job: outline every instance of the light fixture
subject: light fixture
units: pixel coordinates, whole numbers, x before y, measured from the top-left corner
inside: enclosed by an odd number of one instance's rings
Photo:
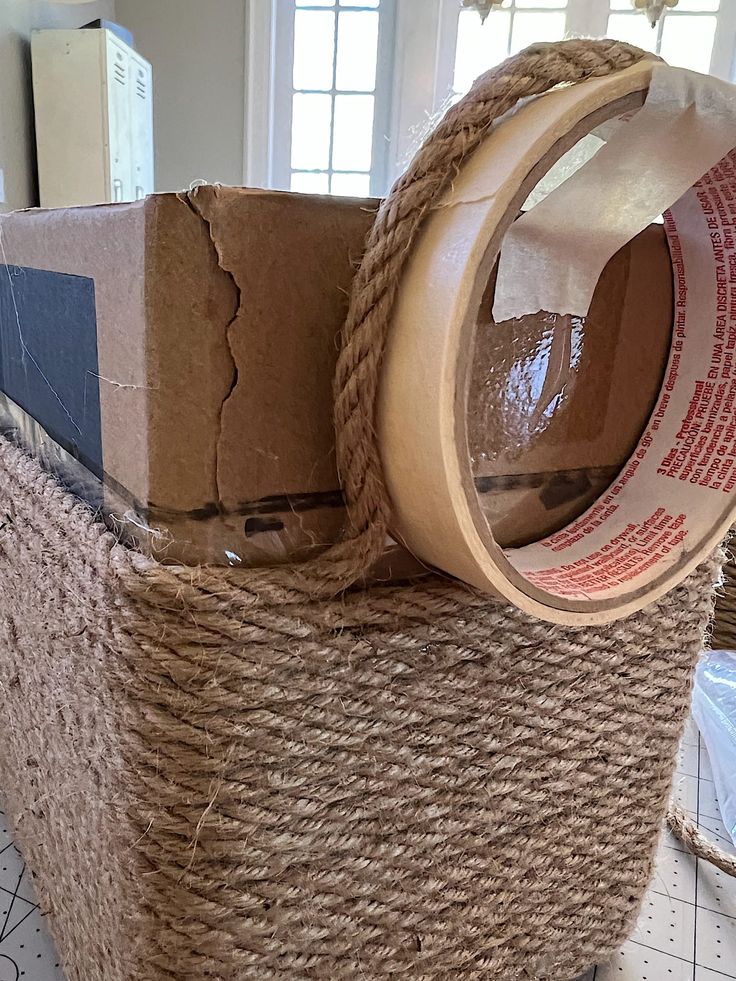
[[[647,15],[647,16],[653,28],[666,8],[674,8],[677,4],[679,0],[631,0],[633,6]]]
[[[464,8],[476,10],[479,13],[482,24],[494,8],[500,8],[505,0],[461,0],[462,6]]]

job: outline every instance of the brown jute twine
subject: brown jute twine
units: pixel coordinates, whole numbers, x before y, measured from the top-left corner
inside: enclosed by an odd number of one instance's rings
[[[650,608],[611,626],[584,628],[552,626],[439,575],[412,584],[350,589],[383,550],[389,514],[373,423],[382,352],[399,277],[423,218],[492,125],[522,98],[628,67],[644,53],[612,41],[570,41],[531,48],[480,78],[467,97],[450,110],[381,207],[354,285],[336,382],[337,453],[350,519],[346,539],[315,562],[280,570],[165,567],[118,544],[93,515],[17,449],[0,441],[0,645],[3,661],[0,710],[14,720],[0,741],[0,781],[71,981],[345,981],[404,977],[419,981],[555,981],[576,976],[617,948],[632,927],[650,878],[688,704],[689,684],[709,619],[719,554]]]

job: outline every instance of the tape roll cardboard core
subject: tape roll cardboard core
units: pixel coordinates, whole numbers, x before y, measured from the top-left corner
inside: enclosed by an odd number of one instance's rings
[[[736,367],[731,381],[732,358],[736,343],[736,258],[736,248],[730,234],[731,207],[736,198],[736,171],[729,157],[703,178],[667,215],[665,225],[674,273],[675,320],[664,382],[645,430],[623,471],[582,516],[548,538],[517,548],[500,548],[479,499],[469,450],[468,403],[479,310],[505,234],[532,189],[560,158],[598,125],[643,106],[653,65],[646,61],[614,76],[556,91],[528,103],[497,127],[464,168],[443,202],[430,216],[404,275],[386,351],[379,401],[378,430],[397,536],[424,561],[548,621],[572,624],[604,623],[635,612],[679,582],[723,536],[733,520],[736,500]]]

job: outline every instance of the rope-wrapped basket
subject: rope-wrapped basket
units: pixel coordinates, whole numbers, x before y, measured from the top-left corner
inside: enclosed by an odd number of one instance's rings
[[[631,928],[648,882],[671,786],[675,755],[687,712],[692,670],[710,619],[719,554],[650,608],[607,627],[555,627],[437,575],[409,585],[365,585],[361,578],[384,547],[389,515],[373,421],[383,344],[400,272],[427,211],[497,119],[523,98],[629,66],[643,53],[617,42],[571,42],[531,48],[483,77],[434,132],[380,209],[356,278],[336,383],[337,448],[350,522],[345,539],[316,561],[282,570],[166,567],[118,543],[101,522],[16,447],[0,442],[0,698],[6,730],[0,745],[0,784],[70,981],[252,981],[405,977],[420,979],[562,979],[574,977],[618,947]]]

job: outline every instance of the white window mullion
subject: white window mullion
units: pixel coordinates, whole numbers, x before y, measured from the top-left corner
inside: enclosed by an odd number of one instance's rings
[[[439,0],[438,21],[438,35],[434,42],[436,53],[435,91],[432,105],[434,111],[438,111],[443,107],[453,91],[453,82],[457,41],[459,12],[460,6],[456,0]]]
[[[243,181],[246,186],[257,187],[269,187],[271,180],[271,152],[273,133],[273,104],[274,28],[275,0],[265,0],[257,4],[245,2],[246,25],[245,48],[245,107],[243,162]]]
[[[393,81],[397,56],[394,39],[396,30],[397,14],[397,0],[381,0],[380,9],[376,76],[372,162],[370,182],[370,193],[374,196],[381,196],[385,194],[393,180],[392,157],[392,149],[389,136],[391,132],[393,113]]]
[[[448,60],[448,66],[438,66],[439,17],[442,0],[399,0],[395,21],[395,47],[394,76],[392,82],[392,109],[389,133],[390,155],[388,170],[388,183],[392,183],[405,167],[418,143],[420,135],[432,114],[437,96],[437,83],[443,72],[453,72],[454,50]],[[447,0],[459,9],[459,0]]]
[[[289,189],[291,178],[291,141],[293,104],[292,87],[295,9],[293,0],[274,0],[273,39],[273,66],[271,100],[272,116],[270,151],[270,186],[277,189]]]

